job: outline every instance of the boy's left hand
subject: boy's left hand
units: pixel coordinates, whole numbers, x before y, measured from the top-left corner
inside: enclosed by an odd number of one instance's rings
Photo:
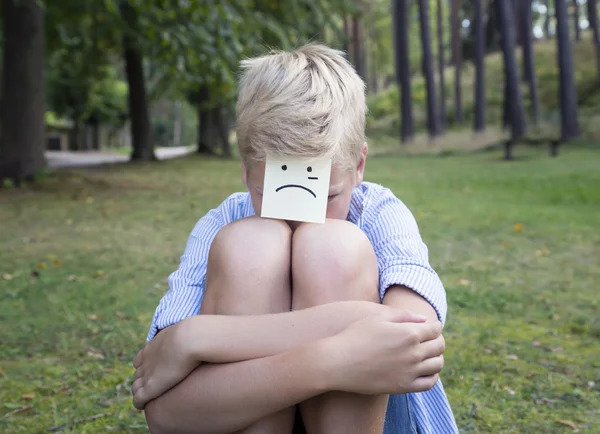
[[[189,322],[184,321],[164,329],[143,349],[135,357],[133,363],[135,369],[134,380],[132,387],[134,408],[142,410],[148,402],[162,395],[187,377],[196,367],[200,365],[200,361],[194,359],[190,346],[190,341],[188,332]]]

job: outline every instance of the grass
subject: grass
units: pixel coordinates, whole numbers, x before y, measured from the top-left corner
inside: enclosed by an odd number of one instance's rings
[[[521,159],[511,163],[500,162],[498,153],[483,152],[435,158],[428,156],[375,155],[367,162],[368,179],[391,187],[414,212],[430,250],[431,261],[446,285],[450,310],[446,331],[447,349],[443,380],[462,433],[538,432],[557,433],[579,431],[596,432],[600,427],[600,318],[598,293],[600,245],[600,176],[598,151],[588,147],[567,147],[558,159],[547,158],[546,148],[527,147],[520,152]],[[132,408],[129,392],[133,371],[130,361],[143,343],[153,312],[166,288],[166,277],[176,268],[188,234],[198,218],[232,192],[241,189],[237,162],[190,157],[185,159],[52,174],[37,186],[0,191],[0,433],[46,432],[52,427],[66,433],[147,432],[143,416]]]

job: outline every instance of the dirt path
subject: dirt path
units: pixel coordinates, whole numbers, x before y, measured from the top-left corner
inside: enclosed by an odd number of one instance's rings
[[[113,152],[97,151],[61,152],[63,151],[46,151],[45,155],[48,161],[49,168],[61,168],[84,167],[95,166],[105,164],[120,163],[129,161],[129,155],[125,155]],[[194,151],[194,147],[171,147],[167,148],[157,148],[155,151],[156,157],[160,160],[174,158],[186,155]]]

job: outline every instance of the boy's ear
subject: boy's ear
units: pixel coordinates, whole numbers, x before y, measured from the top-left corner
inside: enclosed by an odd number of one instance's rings
[[[363,181],[364,177],[364,173],[368,151],[368,144],[365,142],[362,149],[361,156],[356,169],[356,186],[360,185]]]
[[[244,163],[242,160],[241,165],[241,171],[242,181],[245,186],[248,187],[247,180],[247,171]]]

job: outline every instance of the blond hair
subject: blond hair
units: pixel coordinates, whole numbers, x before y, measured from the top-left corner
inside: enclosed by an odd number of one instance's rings
[[[236,126],[239,150],[243,161],[249,168],[253,163],[264,161],[267,155],[312,158],[326,157],[347,170],[354,168],[360,159],[365,139],[365,119],[366,113],[365,84],[341,52],[323,45],[310,44],[293,51],[274,51],[264,56],[241,61],[242,70],[236,113]]]

